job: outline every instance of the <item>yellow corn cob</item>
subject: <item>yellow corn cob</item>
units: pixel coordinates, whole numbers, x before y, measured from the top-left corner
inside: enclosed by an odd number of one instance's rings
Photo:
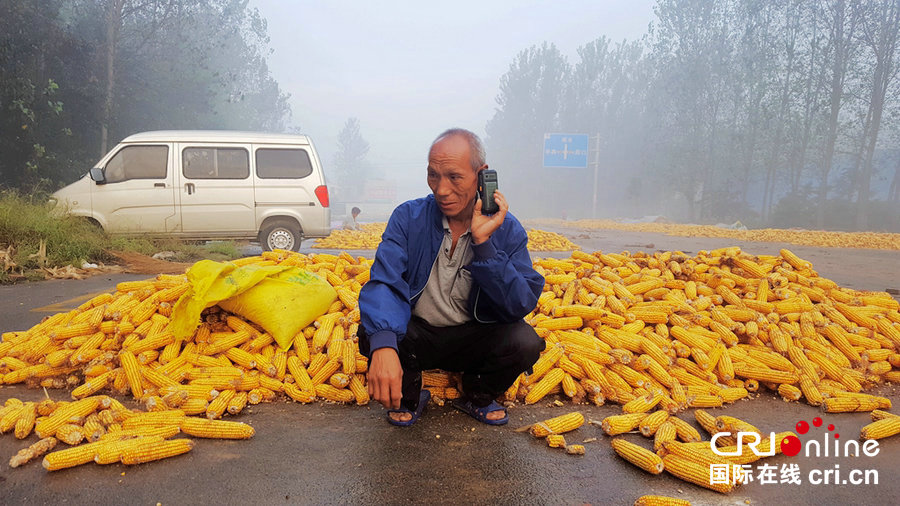
[[[648,394],[637,398],[625,404],[622,409],[624,413],[628,414],[635,413],[647,413],[657,405],[662,400],[662,395],[658,393],[653,394]]]
[[[349,385],[350,377],[342,373],[335,373],[329,378],[328,382],[336,388],[341,389],[345,388]]]
[[[81,426],[69,423],[67,423],[60,426],[57,430],[55,434],[56,439],[65,443],[71,446],[77,445],[83,441],[85,437],[84,431],[83,431]]]
[[[145,412],[133,415],[123,421],[123,429],[128,430],[144,428],[153,428],[167,426],[178,426],[185,416],[184,410],[167,410],[169,411]]]
[[[309,365],[310,361],[310,351],[307,339],[302,331],[296,335],[293,341],[293,348],[295,351],[302,364]]]
[[[313,351],[317,353],[322,351],[332,334],[337,317],[327,315],[321,318],[321,324],[316,331],[313,337],[312,345]]]
[[[900,415],[895,414],[882,410],[878,409],[871,412],[872,421],[876,421],[881,420],[887,418],[896,417],[900,417]]]
[[[640,422],[639,427],[642,434],[646,437],[653,437],[659,429],[668,419],[670,415],[666,410],[658,410],[649,415]]]
[[[536,384],[531,389],[526,396],[525,400],[526,404],[533,404],[541,399],[553,388],[560,384],[565,376],[565,372],[559,368],[553,368]]]
[[[633,414],[614,415],[604,418],[601,423],[602,428],[606,434],[611,436],[620,434],[631,431],[638,427],[641,422],[648,416],[646,413],[631,413]]]
[[[685,421],[675,416],[673,416],[668,419],[667,423],[672,423],[675,427],[678,438],[685,442],[698,442],[702,439],[698,431],[692,426]]]
[[[880,408],[879,400],[871,398],[849,397],[832,397],[824,400],[823,405],[824,411],[830,413],[853,412],[859,412],[872,411]]]
[[[710,467],[673,454],[669,454],[663,457],[663,462],[665,471],[680,479],[720,493],[729,493],[734,489],[734,485],[730,483],[724,484],[711,484],[710,475]]]
[[[297,402],[306,403],[312,402],[315,398],[315,390],[304,390],[300,388],[295,384],[285,383],[283,390],[290,398]]]
[[[691,506],[690,501],[666,496],[654,495],[645,495],[640,497],[635,501],[634,506]]]
[[[585,446],[581,445],[572,444],[565,447],[566,453],[572,455],[585,455]]]
[[[778,386],[778,392],[785,401],[798,401],[802,395],[801,389],[792,385],[782,384]]]
[[[94,461],[97,450],[105,443],[101,442],[94,442],[46,454],[41,465],[48,471],[52,471],[72,467]]]
[[[354,401],[355,397],[351,391],[344,389],[338,389],[328,384],[317,384],[315,388],[316,396],[321,397],[324,399],[335,402],[346,403]]]
[[[542,328],[550,330],[580,329],[583,325],[583,321],[581,317],[577,316],[567,316],[569,317],[554,318],[543,320],[537,324],[537,328]]]
[[[237,392],[228,403],[227,410],[229,414],[233,415],[237,415],[243,410],[247,403],[247,392],[241,391],[243,392]]]
[[[340,362],[336,360],[332,360],[325,363],[312,378],[312,383],[317,386],[326,382],[340,367]]]
[[[185,417],[180,424],[181,431],[191,436],[205,438],[232,439],[247,439],[251,437],[255,434],[255,430],[249,425],[245,423],[219,420],[211,420],[194,417]]]
[[[91,379],[73,390],[71,395],[73,399],[79,399],[93,394],[105,387],[114,377],[117,371],[116,370],[112,370]]]
[[[566,443],[563,435],[559,434],[551,434],[546,437],[547,444],[553,448],[566,448]]]
[[[92,396],[76,401],[70,403],[58,408],[52,415],[42,421],[38,421],[35,427],[35,431],[39,437],[44,438],[55,435],[58,428],[74,417],[85,417],[95,411],[101,405],[101,401],[108,399],[103,396]]]
[[[205,414],[209,403],[206,398],[189,397],[179,408],[187,415],[194,415]],[[248,393],[248,399],[251,397]]]
[[[896,435],[896,434],[900,433],[900,417],[892,416],[891,417],[887,417],[864,426],[861,430],[860,437],[862,439],[879,439]]]
[[[283,391],[284,383],[268,376],[264,375],[259,375],[259,383],[260,387],[277,392]]]
[[[17,439],[23,439],[30,435],[34,427],[37,414],[36,404],[32,402],[28,402],[21,407],[17,418],[15,424],[14,434]]]
[[[742,377],[768,383],[779,383],[794,384],[799,381],[799,377],[796,373],[776,370],[762,367],[758,367],[746,365],[735,366],[735,374]]]
[[[677,430],[674,424],[670,423],[668,420],[659,427],[654,436],[654,451],[660,450],[667,442],[676,440],[677,436]]]
[[[127,450],[132,450],[153,442],[164,441],[163,437],[155,435],[147,436],[139,436],[122,439],[110,439],[105,441],[96,451],[94,462],[103,465],[120,462],[122,453]]]
[[[614,438],[612,441],[612,446],[614,450],[619,456],[651,474],[660,474],[663,470],[663,463],[661,458],[654,453],[642,447],[621,438]]]
[[[551,434],[560,434],[574,430],[582,426],[584,422],[584,416],[579,412],[572,412],[539,422],[533,425],[530,430],[531,434],[539,438],[545,437]]]
[[[355,374],[350,376],[350,382],[348,386],[349,389],[353,394],[358,405],[363,405],[368,404],[370,398],[366,387],[363,382],[364,375],[360,374]]]
[[[206,412],[206,417],[211,420],[220,418],[225,412],[231,400],[236,394],[235,390],[224,390],[208,405]]]
[[[133,396],[137,399],[143,397],[142,378],[140,372],[140,367],[134,354],[127,350],[123,350],[118,356],[123,371],[130,387]]]
[[[174,439],[176,440],[149,441],[144,444],[137,447],[129,447],[122,450],[121,457],[121,463],[128,465],[132,465],[139,464],[171,457],[185,453],[191,450],[194,446],[194,442],[188,439]]]
[[[231,348],[239,346],[251,339],[251,334],[246,330],[241,330],[233,333],[225,334],[211,342],[203,349],[202,353],[205,355],[214,355],[225,351]]]

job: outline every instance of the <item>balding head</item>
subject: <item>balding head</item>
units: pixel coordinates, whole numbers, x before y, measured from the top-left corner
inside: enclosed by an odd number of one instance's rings
[[[469,157],[473,171],[477,172],[485,166],[485,151],[482,143],[479,137],[471,131],[460,128],[451,128],[440,134],[433,142],[429,151],[429,157],[435,145],[445,139],[452,137],[459,137],[465,140],[469,147],[470,156]]]

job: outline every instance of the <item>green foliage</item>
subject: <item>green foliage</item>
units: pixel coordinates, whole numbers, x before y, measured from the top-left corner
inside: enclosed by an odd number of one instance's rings
[[[0,2],[0,154],[0,186],[30,192],[37,188],[54,190],[82,176],[102,155],[100,125],[104,124],[107,89],[111,90],[108,148],[131,133],[159,129],[228,129],[281,131],[290,113],[286,95],[271,76],[266,63],[268,38],[264,19],[244,0],[156,0],[149,2],[134,0],[18,0]],[[111,47],[106,34],[115,34]],[[108,55],[112,54],[112,66],[107,68]],[[111,9],[121,3],[121,11]]]

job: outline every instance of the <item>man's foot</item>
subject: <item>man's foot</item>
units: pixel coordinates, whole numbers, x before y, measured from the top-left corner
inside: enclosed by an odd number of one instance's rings
[[[412,412],[408,411],[389,411],[388,415],[390,419],[396,422],[408,422],[413,418]]]
[[[453,406],[485,424],[494,425],[500,425],[508,423],[508,415],[504,407],[496,403],[496,401],[492,401],[489,405],[482,407],[475,406],[470,399],[458,399],[453,401]]]
[[[405,407],[395,410],[388,410],[387,421],[393,425],[400,426],[409,426],[416,422],[422,414],[431,396],[430,391],[422,389],[420,392],[418,403],[415,411],[411,411]]]

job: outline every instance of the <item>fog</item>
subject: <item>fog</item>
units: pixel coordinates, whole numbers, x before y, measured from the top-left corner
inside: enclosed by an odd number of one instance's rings
[[[256,7],[266,20],[270,42],[269,69],[284,91],[291,94],[292,126],[313,138],[327,171],[335,160],[338,133],[349,116],[359,118],[361,135],[371,146],[366,158],[375,173],[397,181],[399,201],[428,193],[425,177],[427,148],[435,136],[445,129],[458,126],[472,130],[484,139],[486,122],[494,115],[501,78],[519,51],[550,40],[566,55],[574,58],[577,48],[604,34],[614,40],[637,39],[645,34],[652,15],[652,1],[602,1],[590,0],[551,2],[529,1],[467,1],[441,5],[428,2],[288,2],[276,0],[253,0],[250,7]],[[531,146],[538,153],[541,145]]]
[[[426,194],[425,173],[427,148],[436,135],[450,127],[466,127],[484,138],[489,165],[498,171],[499,185],[518,218],[653,220],[739,226],[900,232],[900,0],[816,0],[780,2],[748,0],[530,1],[469,1],[437,6],[426,2],[349,2],[250,0],[47,0],[19,4],[0,18],[4,49],[0,60],[0,185],[35,193],[58,188],[79,178],[120,139],[148,130],[213,129],[306,133],[314,140],[324,166],[335,217],[340,220],[348,206],[360,205],[365,221],[383,221],[398,202]],[[590,135],[587,167],[558,168],[545,160],[547,133]]]

